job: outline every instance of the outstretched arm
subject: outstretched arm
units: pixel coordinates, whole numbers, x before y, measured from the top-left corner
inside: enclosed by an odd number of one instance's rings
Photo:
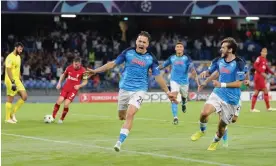
[[[216,71],[214,72],[213,72],[211,76],[207,77],[207,79],[201,84],[199,84],[198,89],[198,91],[201,91],[206,85],[207,87],[207,84],[213,80],[217,80],[218,76],[219,78],[219,73],[220,72]]]
[[[94,70],[87,68],[87,72],[90,74],[94,74],[104,72],[111,69],[115,67],[116,65],[115,61],[111,61],[113,62],[109,62],[102,66]]]
[[[170,56],[164,63],[158,66],[158,69],[161,70],[169,66],[170,64],[171,66]]]

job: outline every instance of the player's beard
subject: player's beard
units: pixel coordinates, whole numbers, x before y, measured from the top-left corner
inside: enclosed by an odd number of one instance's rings
[[[16,49],[16,55],[20,55],[22,53],[19,53]]]

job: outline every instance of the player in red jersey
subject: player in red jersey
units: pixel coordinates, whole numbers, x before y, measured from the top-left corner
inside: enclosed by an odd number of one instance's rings
[[[276,109],[271,107],[270,106],[269,101],[268,90],[266,86],[266,80],[267,74],[265,73],[269,73],[272,74],[276,76],[276,73],[273,73],[269,67],[267,63],[267,58],[266,60],[267,53],[267,49],[265,48],[263,48],[261,52],[261,56],[258,57],[255,62],[254,65],[255,72],[254,77],[254,86],[255,92],[252,99],[251,110],[249,111],[254,112],[260,112],[259,110],[255,109],[255,106],[259,92],[262,91],[263,91],[264,95],[264,98],[267,110],[270,111],[276,111]]]
[[[69,110],[69,106],[70,104],[74,99],[79,89],[85,86],[88,82],[88,77],[85,73],[85,69],[81,64],[81,59],[79,58],[75,58],[72,65],[68,66],[65,71],[60,77],[59,81],[56,87],[56,88],[60,90],[62,81],[67,77],[66,81],[62,89],[54,107],[54,109],[52,115],[55,120],[55,118],[60,106],[63,102],[64,100],[64,109],[60,119],[57,123],[63,123],[63,121],[65,117]]]

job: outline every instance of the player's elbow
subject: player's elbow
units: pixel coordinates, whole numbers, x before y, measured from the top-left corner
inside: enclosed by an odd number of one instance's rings
[[[116,65],[115,61],[111,61],[113,62],[109,62],[108,65],[108,69],[111,69],[115,67]]]

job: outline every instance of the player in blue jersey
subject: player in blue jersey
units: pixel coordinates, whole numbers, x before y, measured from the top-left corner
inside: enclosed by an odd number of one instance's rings
[[[176,102],[176,97],[169,90],[164,79],[160,74],[160,70],[158,68],[158,62],[151,53],[147,51],[149,44],[150,40],[150,36],[148,32],[142,31],[138,36],[136,42],[136,48],[130,48],[123,51],[115,60],[104,65],[94,70],[89,69],[88,74],[93,74],[100,73],[115,67],[117,65],[125,63],[125,67],[119,84],[118,109],[118,115],[120,120],[126,120],[122,126],[118,140],[114,147],[115,151],[120,151],[121,145],[127,137],[132,127],[135,114],[139,110],[146,92],[148,89],[148,73],[150,69],[154,77],[155,75],[155,79],[160,86],[162,90],[166,93],[171,101]]]
[[[159,66],[159,69],[163,69],[171,65],[171,73],[170,84],[171,92],[175,94],[177,96],[180,91],[182,103],[182,110],[184,114],[186,111],[186,103],[188,95],[189,83],[189,74],[188,76],[189,71],[191,71],[194,78],[196,78],[197,83],[198,83],[197,74],[191,59],[189,56],[184,55],[184,45],[180,42],[178,42],[175,47],[176,54],[170,56],[163,64]],[[171,103],[171,108],[173,116],[173,124],[178,124],[178,119],[177,115],[178,111],[178,107],[177,103]]]
[[[199,92],[205,87],[206,87],[207,84],[213,80],[217,80],[219,77],[219,73],[220,72],[216,71],[212,73],[211,76],[209,76],[203,83],[202,82],[198,88],[198,92]],[[225,132],[222,138],[223,140],[223,145],[224,147],[228,147],[228,127],[226,127],[225,130]],[[243,84],[247,86],[249,86],[250,81],[249,80],[249,73],[248,68],[249,67],[245,66],[245,80]],[[234,124],[237,120],[240,112],[238,111],[237,111],[232,120],[232,121]],[[241,108],[242,104],[241,99],[239,102],[239,105]],[[219,117],[219,121],[221,119],[220,115]]]
[[[245,78],[245,61],[235,55],[237,47],[236,41],[232,38],[227,38],[222,41],[220,52],[222,53],[221,57],[215,58],[212,62],[210,66],[207,71],[201,72],[200,77],[205,78],[217,70],[219,73],[219,80],[213,80],[214,89],[206,102],[202,111],[200,115],[200,130],[191,136],[191,139],[194,141],[205,135],[208,119],[209,115],[215,112],[219,113],[220,119],[218,125],[218,130],[211,144],[207,150],[216,150],[220,140],[224,136],[226,126],[231,123],[234,117],[240,109],[239,102],[241,94],[240,86],[241,86]]]

